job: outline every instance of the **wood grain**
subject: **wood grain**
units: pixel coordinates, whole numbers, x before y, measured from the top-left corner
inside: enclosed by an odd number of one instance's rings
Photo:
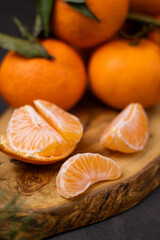
[[[63,161],[55,165],[43,166],[38,166],[22,163],[16,160],[10,158],[4,154],[0,153],[0,179],[5,179],[0,182],[0,189],[4,189],[8,193],[1,199],[0,206],[1,210],[10,199],[19,193],[19,201],[24,201],[24,203],[13,221],[19,223],[23,221],[23,217],[31,214],[29,229],[20,232],[20,237],[30,237],[31,232],[35,235],[34,239],[41,239],[56,234],[100,221],[131,208],[138,203],[160,184],[160,105],[148,110],[147,112],[149,119],[150,135],[149,140],[144,150],[138,153],[130,154],[124,154],[110,151],[101,146],[99,141],[102,131],[112,119],[116,116],[117,112],[109,108],[88,95],[72,112],[79,117],[84,127],[84,134],[83,138],[76,149],[73,154],[87,152],[99,153],[105,156],[110,157],[116,161],[121,166],[122,172],[122,177],[115,181],[105,181],[91,186],[87,191],[77,198],[70,200],[65,199],[58,194],[56,190],[55,179],[59,169]],[[5,133],[7,124],[12,112],[11,108],[0,118],[0,134]]]

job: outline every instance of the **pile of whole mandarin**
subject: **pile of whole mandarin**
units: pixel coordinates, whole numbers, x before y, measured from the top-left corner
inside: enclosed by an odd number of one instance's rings
[[[160,15],[160,0],[86,0],[81,3],[75,3],[75,1],[56,0],[54,4],[50,18],[50,33],[57,37],[40,40],[40,42],[54,59],[36,58],[27,58],[19,54],[14,51],[10,51],[3,60],[0,69],[0,91],[5,100],[13,107],[19,107],[28,104],[32,105],[34,99],[43,99],[54,103],[66,110],[71,109],[81,98],[85,91],[87,83],[87,79],[89,79],[89,85],[94,95],[109,106],[119,109],[124,109],[129,103],[138,102],[145,107],[152,106],[160,101],[160,55],[158,31],[150,28],[143,29],[144,23],[151,27],[150,20],[154,29],[160,22],[153,25],[154,19],[158,20],[157,16]],[[126,39],[119,33],[127,19],[131,20],[133,25],[139,23],[144,33],[143,35],[138,34],[134,37]],[[134,16],[127,18],[130,11],[137,12]],[[142,14],[149,14],[147,17]]]

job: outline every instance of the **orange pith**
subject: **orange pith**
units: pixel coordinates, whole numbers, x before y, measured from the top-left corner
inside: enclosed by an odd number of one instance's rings
[[[143,149],[147,141],[148,137],[148,123],[147,116],[143,108],[140,104],[136,103],[138,104],[131,104],[122,111],[109,125],[105,130],[101,138],[101,142],[105,147],[109,149],[126,153],[130,153],[139,151]]]
[[[57,190],[59,194],[66,198],[71,198],[76,196],[82,193],[91,185],[97,182],[105,180],[114,180],[120,177],[121,176],[121,172],[120,168],[117,163],[112,160],[109,158],[104,157],[98,154],[84,153],[86,154],[78,154],[72,157],[65,162],[62,166],[57,176],[56,180]]]
[[[9,123],[6,136],[1,136],[0,141],[0,150],[7,153],[20,160],[37,164],[45,164],[55,162],[64,158],[70,154],[75,148],[77,144],[80,140],[84,131],[80,122],[77,118],[70,114],[65,112],[55,105],[45,101],[38,100],[34,102],[36,106],[42,106],[39,104],[45,104],[44,109],[42,107],[41,111],[42,115],[41,115],[31,106],[27,105],[15,110]],[[63,130],[67,134],[66,128],[68,127],[70,130],[70,135],[73,131],[73,136],[77,136],[75,140],[70,138],[68,139],[63,137]],[[62,126],[61,131],[57,128],[53,126],[52,122],[57,123],[57,126]],[[47,108],[49,105],[52,110],[52,114],[48,116],[48,112]],[[74,126],[77,126],[77,132],[75,133]],[[74,124],[70,124],[70,122],[74,122]],[[71,121],[72,117],[75,120]],[[54,111],[58,113],[54,114]]]

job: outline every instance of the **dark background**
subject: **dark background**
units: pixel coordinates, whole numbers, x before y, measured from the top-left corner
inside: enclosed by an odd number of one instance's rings
[[[57,240],[108,240],[156,240],[160,239],[160,186],[146,198],[137,206],[121,214],[106,220],[100,223],[97,223],[90,226],[81,228],[73,231],[56,236],[50,239]],[[35,10],[35,0],[0,0],[0,32],[20,36],[15,25],[12,20],[13,16],[17,16],[31,31],[34,20]],[[7,105],[0,96],[0,115],[7,107]],[[0,61],[4,57],[5,51],[0,48]]]

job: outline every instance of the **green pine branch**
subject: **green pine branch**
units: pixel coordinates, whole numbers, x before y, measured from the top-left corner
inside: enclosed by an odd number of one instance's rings
[[[37,230],[40,229],[49,221],[47,219],[40,223],[36,223],[36,227],[37,231],[33,227],[32,223],[36,218],[35,214],[29,214],[25,216],[19,216],[23,205],[25,201],[26,200],[20,201],[20,195],[18,194],[14,197],[8,202],[6,204],[0,211],[0,240],[22,240],[39,239],[43,239],[44,235],[43,230],[41,233]],[[5,197],[8,193],[4,191],[0,191],[0,202],[2,202]]]

